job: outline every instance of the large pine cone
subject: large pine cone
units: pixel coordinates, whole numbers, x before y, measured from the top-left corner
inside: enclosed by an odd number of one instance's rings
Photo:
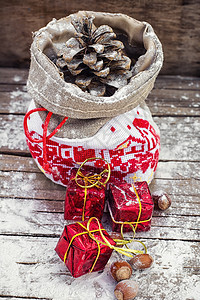
[[[116,36],[111,27],[107,25],[102,25],[97,28],[93,23],[94,17],[85,17],[81,18],[73,18],[71,22],[76,30],[76,35],[68,40],[62,49],[57,55],[57,59],[56,64],[61,72],[63,72],[65,80],[77,84],[83,91],[87,91],[94,96],[110,96],[114,94],[115,90],[123,86],[127,85],[129,79],[132,75],[130,70],[131,66],[131,60],[125,53],[124,45],[120,40],[115,40]]]

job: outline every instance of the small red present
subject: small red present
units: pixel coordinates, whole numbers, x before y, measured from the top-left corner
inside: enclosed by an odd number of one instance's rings
[[[67,186],[65,202],[64,217],[67,220],[72,220],[81,221],[87,220],[92,217],[97,217],[100,221],[103,214],[105,203],[105,184],[109,178],[107,177],[106,170],[102,170],[89,166],[85,166],[81,169],[72,169],[71,174],[70,180]]]
[[[144,182],[136,182],[133,184],[124,183],[120,184],[116,183],[116,184],[111,183],[109,186],[109,191],[108,195],[109,201],[109,207],[112,223],[112,230],[115,231],[120,232],[123,223],[123,232],[132,231],[131,223],[135,230],[136,231],[146,231],[150,229],[151,225],[151,219],[153,211],[154,204],[151,196],[147,182],[143,181]],[[124,223],[124,222],[128,222],[129,224]]]
[[[55,250],[59,256],[65,263],[67,267],[71,273],[73,277],[78,277],[92,271],[98,271],[103,270],[112,253],[113,249],[105,244],[105,240],[103,239],[101,233],[105,237],[110,245],[115,246],[116,243],[111,238],[96,218],[92,218],[87,222],[79,222],[65,226],[64,230],[60,239],[59,240]]]

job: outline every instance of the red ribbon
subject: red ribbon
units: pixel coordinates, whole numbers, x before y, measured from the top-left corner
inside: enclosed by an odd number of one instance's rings
[[[43,108],[36,108],[31,110],[25,115],[24,122],[24,129],[26,137],[32,142],[35,143],[43,143],[43,168],[46,172],[51,173],[52,169],[51,169],[49,164],[47,160],[47,140],[48,140],[57,133],[59,129],[63,126],[66,121],[67,121],[68,117],[65,117],[61,123],[55,128],[53,132],[48,135],[47,134],[47,129],[51,118],[53,114],[52,112],[48,112],[47,116],[44,123],[43,134],[43,135],[42,139],[36,139],[32,138],[28,129],[28,126],[27,121],[30,115],[36,112],[43,111],[47,111],[47,109]]]

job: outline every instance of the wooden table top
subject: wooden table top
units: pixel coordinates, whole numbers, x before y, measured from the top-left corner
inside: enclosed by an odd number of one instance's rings
[[[27,70],[0,68],[0,201],[0,226],[1,244],[0,267],[1,271],[0,288],[0,299],[35,299],[76,300],[91,299],[114,300],[113,290],[116,284],[109,274],[110,263],[115,259],[119,258],[119,254],[114,254],[103,273],[94,273],[85,275],[77,279],[72,278],[64,264],[59,258],[54,250],[65,223],[63,216],[63,205],[65,197],[65,188],[53,183],[43,175],[37,167],[30,154],[25,139],[23,129],[23,119],[29,103],[30,99],[26,91]],[[200,78],[173,76],[160,76],[156,82],[155,87],[147,99],[147,103],[161,132],[161,152],[158,167],[153,181],[150,186],[151,192],[162,190],[166,191],[172,199],[172,206],[166,211],[154,211],[151,231],[142,233],[137,233],[136,237],[147,244],[148,252],[154,257],[154,263],[151,268],[144,271],[134,271],[132,277],[139,285],[139,292],[136,299],[196,300],[200,298],[200,263],[199,259],[200,241],[200,136]]]

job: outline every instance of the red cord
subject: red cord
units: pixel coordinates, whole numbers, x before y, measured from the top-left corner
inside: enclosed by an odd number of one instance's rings
[[[48,172],[51,173],[52,169],[51,169],[47,159],[47,147],[46,143],[48,139],[49,139],[58,132],[58,131],[64,124],[68,118],[69,117],[65,117],[61,123],[56,127],[52,133],[47,136],[47,129],[51,118],[53,114],[52,112],[48,112],[47,116],[44,123],[43,135],[42,139],[36,139],[32,138],[29,132],[27,122],[28,118],[32,113],[40,111],[48,111],[44,108],[36,108],[31,110],[25,115],[24,122],[24,128],[26,137],[32,142],[37,143],[43,143],[43,169]]]
[[[48,111],[44,108],[37,108],[33,109],[26,113],[25,117],[24,118],[24,128],[26,137],[32,142],[34,142],[38,143],[43,142],[43,139],[39,140],[40,139],[33,139],[30,134],[28,129],[28,125],[27,122],[28,118],[32,113],[40,111]]]
[[[51,173],[51,170],[49,164],[47,160],[47,149],[46,145],[47,137],[47,131],[48,125],[50,121],[52,114],[52,112],[48,112],[47,116],[45,120],[43,132],[43,169],[46,171],[50,171]]]

